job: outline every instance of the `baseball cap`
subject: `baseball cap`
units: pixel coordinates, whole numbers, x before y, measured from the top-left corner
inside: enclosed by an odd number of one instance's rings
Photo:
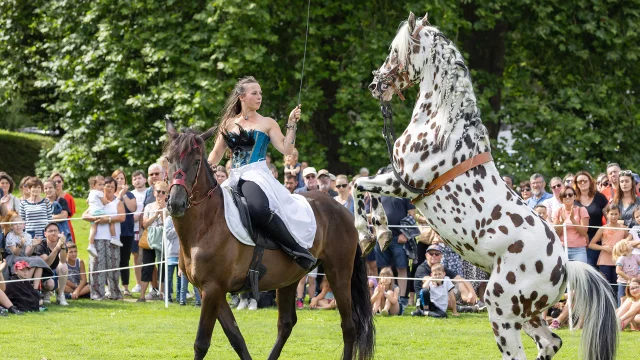
[[[308,167],[304,169],[302,174],[304,178],[305,177],[310,174],[316,175],[317,177],[317,172],[315,168],[313,167]]]
[[[21,270],[30,268],[29,264],[25,261],[19,261],[14,264],[14,269],[17,270]]]
[[[442,253],[443,252],[442,247],[441,247],[438,245],[431,245],[427,248],[427,252],[433,250],[437,251]]]
[[[331,180],[332,181],[336,181],[336,176],[334,174],[330,173],[328,174]]]
[[[327,176],[330,176],[329,171],[325,169],[321,169],[319,172],[318,170],[317,177]]]
[[[636,183],[640,183],[640,175],[639,175],[635,173],[632,174],[632,175]]]

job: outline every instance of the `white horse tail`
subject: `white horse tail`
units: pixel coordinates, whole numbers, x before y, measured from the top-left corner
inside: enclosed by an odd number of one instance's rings
[[[610,286],[600,273],[588,264],[576,261],[568,261],[567,267],[568,281],[571,291],[576,294],[572,298],[574,311],[583,321],[583,329],[580,350],[584,360],[611,360],[615,358],[619,337],[619,326],[616,314],[616,301]]]

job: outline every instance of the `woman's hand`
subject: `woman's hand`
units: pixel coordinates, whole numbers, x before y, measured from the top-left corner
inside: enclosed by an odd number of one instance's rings
[[[78,299],[78,293],[76,289],[71,295],[71,298],[75,300],[76,299]]]
[[[298,105],[298,106],[291,111],[288,121],[291,123],[296,123],[299,121],[301,114],[301,104]]]
[[[42,238],[40,237],[35,237],[32,241],[32,246],[34,247],[41,244],[42,242]]]
[[[3,259],[2,260],[0,263],[0,273],[5,269],[6,265],[6,261],[7,260]]]
[[[573,208],[570,213],[567,215],[569,216],[571,221],[573,225],[578,225],[580,224],[578,220],[576,220],[576,217],[574,213]]]

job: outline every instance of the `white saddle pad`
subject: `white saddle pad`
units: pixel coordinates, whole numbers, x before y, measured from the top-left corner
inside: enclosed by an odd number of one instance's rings
[[[221,188],[222,190],[224,201],[225,219],[228,227],[233,235],[243,244],[251,246],[255,246],[255,244],[249,235],[249,233],[242,223],[239,212],[238,208],[236,207],[232,197],[230,187],[226,186]]]

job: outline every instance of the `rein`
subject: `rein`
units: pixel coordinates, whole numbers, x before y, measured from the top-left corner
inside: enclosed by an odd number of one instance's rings
[[[215,186],[209,189],[207,193],[203,198],[199,200],[195,200],[198,191],[194,189],[198,183],[198,179],[202,162],[201,160],[198,164],[198,167],[196,171],[196,175],[191,189],[187,188],[185,180],[186,174],[183,169],[179,167],[173,174],[172,182],[169,188],[170,193],[172,186],[182,186],[187,193],[188,197],[187,208],[194,207],[198,205],[208,198],[212,196]],[[186,155],[197,149],[202,153],[202,150],[195,139],[193,139],[194,144],[191,150],[187,150],[183,151],[180,155],[180,163]],[[182,178],[177,178],[179,174]]]

